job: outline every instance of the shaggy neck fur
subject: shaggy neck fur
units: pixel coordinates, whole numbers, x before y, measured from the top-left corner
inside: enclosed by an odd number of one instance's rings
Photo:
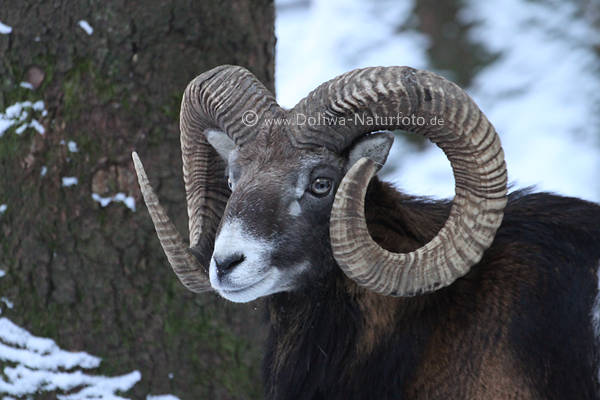
[[[365,398],[365,390],[369,387],[368,398],[401,398],[398,388],[410,380],[423,350],[422,345],[430,334],[431,318],[425,311],[432,296],[406,299],[380,296],[358,286],[344,275],[336,266],[321,285],[313,285],[301,291],[274,295],[269,300],[269,310],[272,327],[268,352],[265,358],[265,380],[268,399],[342,399]],[[423,204],[400,194],[385,184],[375,180],[370,186],[367,196],[367,221],[373,237],[387,250],[408,252],[418,247],[434,236],[446,219],[449,208],[447,203],[430,203],[426,213]],[[406,318],[422,321],[403,330],[397,328],[399,320]],[[414,223],[413,219],[427,216],[427,223]],[[394,388],[387,385],[392,375],[398,384]],[[412,215],[402,215],[405,206]],[[342,371],[332,375],[330,371]]]
[[[478,398],[560,399],[569,398],[596,398],[598,391],[596,373],[598,354],[591,315],[597,291],[596,270],[600,253],[600,206],[580,200],[550,195],[518,192],[511,194],[502,226],[484,257],[469,273],[451,285],[430,294],[408,298],[393,298],[376,295],[361,288],[345,277],[339,268],[332,268],[329,276],[297,292],[277,294],[268,299],[271,329],[264,366],[266,399],[419,399]],[[431,239],[443,224],[449,212],[449,204],[407,197],[375,179],[367,192],[367,221],[371,235],[381,246],[391,251],[411,251]]]

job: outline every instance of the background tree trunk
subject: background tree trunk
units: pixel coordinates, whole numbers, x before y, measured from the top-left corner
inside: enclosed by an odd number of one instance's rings
[[[136,182],[129,153],[134,149],[140,153],[155,188],[182,233],[188,232],[181,164],[178,123],[180,100],[186,84],[198,74],[220,64],[238,64],[248,68],[273,90],[274,14],[272,0],[229,0],[216,2],[173,0],[122,1],[2,0],[0,20],[14,29],[10,35],[0,35],[0,111],[18,101],[43,99],[48,115],[34,114],[46,129],[43,135],[30,128],[18,135],[13,127],[0,138],[0,202],[8,206],[0,218],[0,268],[8,273],[0,282],[0,293],[14,300],[14,309],[3,309],[4,315],[37,335],[52,337],[64,349],[85,351],[103,358],[99,373],[114,375],[138,369],[143,377],[130,396],[144,400],[147,393],[172,393],[183,399],[208,399],[255,398],[261,396],[259,365],[263,314],[258,304],[232,307],[212,294],[202,296],[189,293],[177,281],[162,252]],[[122,193],[135,199],[137,210],[132,211],[119,201],[104,207],[92,198],[92,192],[106,198]],[[35,91],[19,86],[22,81],[36,82],[43,74],[44,80]],[[77,185],[63,186],[63,177],[77,177]],[[89,35],[78,23],[85,19],[94,30]],[[69,141],[76,142],[77,152],[69,151]]]

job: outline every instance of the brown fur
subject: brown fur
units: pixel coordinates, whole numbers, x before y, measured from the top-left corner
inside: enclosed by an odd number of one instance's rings
[[[366,359],[381,342],[392,334],[397,323],[397,312],[399,304],[402,300],[397,298],[381,296],[358,286],[352,281],[346,278],[349,294],[354,300],[358,306],[362,317],[364,329],[360,332],[358,337],[355,351],[358,359],[362,360]]]
[[[597,289],[594,268],[600,255],[600,248],[590,245],[600,239],[600,234],[588,220],[600,222],[599,207],[584,202],[545,195],[516,195],[509,204],[503,227],[481,261],[466,275],[449,286],[425,295],[403,298],[381,296],[367,291],[338,271],[304,292],[278,295],[271,300],[272,348],[266,359],[268,399],[361,399],[365,398],[446,400],[451,399],[592,399],[598,396],[595,341],[589,315]],[[371,235],[383,247],[394,252],[409,251],[434,237],[447,217],[449,204],[408,197],[394,191],[387,185],[374,180],[367,194],[366,218]]]

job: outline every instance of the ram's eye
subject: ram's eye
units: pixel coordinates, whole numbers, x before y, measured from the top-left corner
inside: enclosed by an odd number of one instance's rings
[[[230,190],[233,190],[233,184],[231,179],[232,178],[228,176],[227,179],[227,183]]]
[[[332,183],[331,179],[322,177],[319,177],[315,179],[314,180],[310,186],[310,189],[312,193],[318,196],[324,196],[328,194],[331,189],[332,185]]]

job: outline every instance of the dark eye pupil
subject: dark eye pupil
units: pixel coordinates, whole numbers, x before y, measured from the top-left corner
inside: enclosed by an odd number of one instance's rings
[[[315,179],[312,185],[312,191],[317,194],[325,194],[329,191],[331,186],[331,182],[329,179],[325,178],[318,178],[316,179]]]

